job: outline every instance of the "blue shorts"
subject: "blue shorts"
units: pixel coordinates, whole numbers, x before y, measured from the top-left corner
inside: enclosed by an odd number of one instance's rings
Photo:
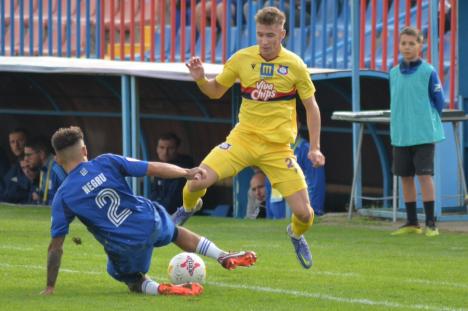
[[[156,220],[158,215],[160,220],[156,225],[155,233],[151,239],[151,243],[138,246],[133,246],[121,251],[115,252],[117,251],[105,250],[108,256],[107,271],[114,279],[126,283],[133,283],[139,280],[145,274],[149,271],[154,247],[159,247],[164,246],[172,242],[175,236],[176,228],[170,216],[163,207],[156,203],[154,205]]]

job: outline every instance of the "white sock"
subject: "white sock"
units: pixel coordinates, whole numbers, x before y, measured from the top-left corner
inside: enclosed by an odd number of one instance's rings
[[[143,281],[141,288],[143,294],[150,295],[158,295],[158,291],[159,283],[156,282],[150,279]]]
[[[220,249],[212,242],[206,238],[202,236],[197,246],[196,251],[199,254],[212,258],[216,260],[221,256],[225,254],[226,254],[226,252]]]

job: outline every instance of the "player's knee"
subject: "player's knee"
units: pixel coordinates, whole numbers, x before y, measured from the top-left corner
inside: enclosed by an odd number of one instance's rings
[[[203,189],[206,188],[206,187],[202,181],[189,181],[187,185],[190,192],[195,192]]]
[[[202,180],[191,180],[187,182],[187,187],[190,193],[191,192],[196,192],[204,190],[211,186],[215,181],[209,178]]]
[[[301,222],[310,224],[312,223],[314,218],[314,214],[313,210],[309,205],[308,207],[303,209],[296,213],[295,214],[296,216]]]

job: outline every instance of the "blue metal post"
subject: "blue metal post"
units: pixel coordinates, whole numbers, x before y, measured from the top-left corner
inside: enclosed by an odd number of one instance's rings
[[[95,47],[96,51],[94,52],[96,53],[95,57],[99,59],[100,58],[101,44],[101,35],[100,37],[101,31],[101,1],[99,0],[97,0],[96,13],[96,24],[95,43],[96,41]]]
[[[326,57],[327,59],[326,50],[328,45],[327,42],[328,38],[327,19],[327,9],[328,5],[327,0],[322,0],[321,6],[322,18],[322,27],[321,31],[322,37],[321,36],[322,44],[322,56],[321,54],[322,60],[322,68],[326,68]]]
[[[147,144],[145,134],[144,136],[143,130],[140,125],[140,137],[141,153],[139,158],[145,161],[149,161],[149,152]],[[151,179],[149,176],[145,176],[144,179],[143,196],[147,198],[151,197],[150,196],[151,190]]]
[[[121,76],[121,92],[122,114],[122,154],[125,156],[131,156],[131,131],[130,127],[131,123],[130,106],[130,94],[129,96],[130,88],[130,81],[128,76]]]
[[[3,57],[5,54],[5,9],[5,1],[11,1],[9,0],[0,0],[0,45],[1,51],[0,53]]]
[[[80,44],[81,40],[80,23],[81,25],[80,19],[81,21],[81,0],[77,0],[76,17],[76,57],[79,58],[80,58],[81,52],[81,46]]]
[[[243,29],[242,28],[242,22],[243,8],[241,0],[237,0],[236,7],[237,7],[236,14],[236,21],[237,33],[235,45],[234,49],[231,50],[239,50],[241,47],[241,41]]]
[[[11,21],[10,22],[10,54],[13,55],[14,55],[15,49],[15,38],[14,33],[15,33],[14,29],[15,27],[15,23]],[[11,2],[10,5],[10,16],[13,17],[15,12],[15,8],[14,1],[12,0],[8,0]]]
[[[24,4],[23,0],[20,0],[19,3],[19,12],[20,16],[19,27],[20,33],[19,44],[20,42],[19,51],[19,55],[23,56],[24,54],[24,27]],[[10,24],[13,24],[14,23],[14,19],[12,15],[10,22]]]
[[[294,38],[295,18],[295,4],[293,0],[289,0],[289,16],[286,17],[289,21],[289,26],[287,30],[288,32],[288,38],[287,47],[290,51],[294,49],[294,44],[295,38]]]
[[[333,41],[332,60],[333,68],[337,68],[337,54],[338,46],[337,48],[338,38],[338,5],[337,1],[334,1],[333,4]],[[343,5],[347,5],[344,2]]]
[[[86,58],[90,58],[91,48],[91,34],[90,29],[91,31],[90,18],[90,0],[86,0],[86,13],[85,11],[86,17],[86,23],[85,28],[86,26],[86,41],[85,50]]]
[[[227,1],[226,8],[226,17],[225,21],[226,37],[226,42],[225,46],[226,52],[226,58],[227,60],[230,56],[231,46],[231,36],[232,31],[231,18],[232,18],[231,7],[230,2],[232,1]]]
[[[300,3],[300,9],[301,7],[300,16],[300,29],[301,29],[300,33],[299,50],[301,58],[304,60],[305,49],[306,37],[306,32],[307,28],[305,24],[305,16],[307,7],[306,4],[305,0],[301,0]],[[295,51],[296,53],[299,51]]]
[[[57,50],[57,54],[60,58],[62,55],[62,26],[61,28],[62,22],[62,1],[58,1],[57,8]]]
[[[34,23],[30,22],[29,25],[29,39],[30,37],[29,47],[30,55],[34,54],[32,52],[34,48]],[[30,21],[32,21],[34,17],[33,15],[32,4],[32,0],[29,5],[30,8],[29,13],[29,17]]]
[[[360,111],[360,75],[359,62],[360,42],[359,37],[360,33],[359,28],[359,1],[352,1],[351,5],[352,33],[352,111]],[[362,193],[361,184],[361,171],[360,169],[354,172],[356,176],[356,186],[354,203],[356,208],[362,208],[362,201],[361,197]],[[353,124],[353,161],[357,153],[358,135],[359,129],[358,127],[362,125]]]
[[[38,6],[38,15],[39,19],[38,28],[38,46],[39,44],[38,52],[39,56],[42,56],[43,54],[43,42],[41,38],[43,38],[43,26],[42,28],[43,22],[43,1],[46,1],[44,0],[39,0]],[[30,1],[30,12],[33,12],[32,1]],[[33,24],[32,19],[30,23],[31,24]]]
[[[121,76],[121,93],[122,115],[122,152],[123,156],[131,157],[131,124],[130,101],[130,80],[129,76]],[[132,185],[128,178],[127,181],[132,188]]]
[[[316,53],[316,28],[317,22],[316,24],[317,10],[317,2],[315,1],[314,0],[311,6],[311,10],[310,17],[311,15],[310,24],[310,34],[309,34],[311,45],[310,51],[311,55],[310,56],[311,61],[307,65],[311,67],[315,67]]]
[[[430,10],[431,14],[429,18],[431,22],[431,39],[430,37],[432,43],[431,48],[431,53],[432,57],[431,61],[434,67],[438,69],[439,59],[438,43],[439,38],[438,33],[438,27],[439,23],[438,18],[438,0],[430,0]],[[441,153],[436,150],[441,148],[441,144],[436,144],[435,161],[435,172],[434,176],[435,188],[435,216],[440,217],[442,213],[441,205],[442,197],[442,171],[443,167],[442,158],[437,154]]]
[[[67,40],[66,49],[66,55],[69,59],[71,56],[71,26],[72,28],[71,21],[71,0],[67,0],[66,7],[66,14],[67,18],[66,25],[66,42]]]
[[[458,23],[457,27],[458,31],[458,36],[457,40],[458,46],[458,62],[459,66],[458,71],[458,82],[459,106],[466,112],[468,112],[468,40],[466,40],[466,35],[463,35],[464,31],[460,31],[463,29],[468,29],[468,1],[458,1]],[[463,126],[463,140],[462,144],[463,148],[465,175],[468,175],[468,127]]]
[[[349,20],[349,4],[347,1],[343,4],[344,8],[343,6],[344,13],[343,11],[344,17],[344,45],[343,47],[344,51],[343,55],[344,61],[344,67],[342,68],[348,68],[349,58],[349,50],[348,45],[349,39],[348,41],[349,33],[349,24],[348,26]]]
[[[138,82],[136,76],[130,76],[130,87],[131,109],[131,156],[134,158],[139,158],[139,152],[140,142],[139,144],[140,139],[139,132],[140,125],[139,118],[139,107]],[[137,178],[132,178],[132,186],[134,193],[139,194],[139,186]]]
[[[247,30],[248,40],[247,45],[250,45],[254,43],[255,39],[255,26],[254,19],[256,7],[256,3],[252,2],[254,1],[249,1],[248,4],[248,9],[247,26]]]
[[[49,38],[48,42],[49,56],[52,56],[53,54],[53,31],[53,27],[52,8],[52,0],[48,0],[48,38]]]

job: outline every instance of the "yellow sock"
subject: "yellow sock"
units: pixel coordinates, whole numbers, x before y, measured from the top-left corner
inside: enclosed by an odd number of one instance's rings
[[[291,220],[292,224],[291,229],[292,229],[292,233],[298,237],[302,235],[312,226],[314,219],[314,213],[312,209],[310,209],[311,211],[311,217],[308,222],[303,222],[300,220],[293,214]]]
[[[205,195],[206,191],[206,189],[198,190],[200,191],[190,192],[188,188],[188,182],[184,185],[183,192],[183,205],[186,211],[190,211],[194,209],[199,199]]]

